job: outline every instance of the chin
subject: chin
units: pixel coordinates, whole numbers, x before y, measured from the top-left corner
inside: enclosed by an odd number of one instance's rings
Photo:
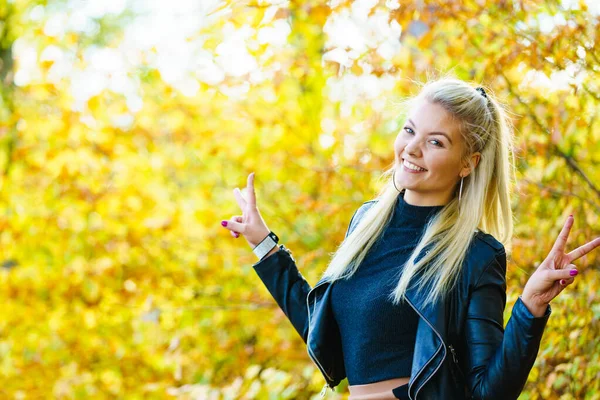
[[[418,183],[414,182],[409,181],[411,180],[399,178],[401,179],[397,179],[396,183],[401,190],[403,189],[414,190],[418,190],[419,186]]]

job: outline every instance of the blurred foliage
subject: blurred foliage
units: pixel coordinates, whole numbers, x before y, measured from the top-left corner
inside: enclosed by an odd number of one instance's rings
[[[594,1],[352,1],[206,1],[197,12],[183,12],[171,30],[137,9],[134,2],[101,2],[0,0],[0,39],[2,90],[0,117],[0,290],[0,397],[5,398],[296,398],[316,397],[324,382],[301,340],[253,271],[254,256],[242,238],[235,240],[218,223],[240,213],[231,189],[245,186],[247,174],[255,170],[258,204],[266,221],[292,251],[305,278],[314,284],[343,237],[353,211],[379,189],[378,175],[393,162],[393,144],[400,118],[390,101],[418,92],[417,82],[450,70],[460,78],[484,83],[511,108],[517,135],[518,185],[514,200],[517,227],[509,273],[507,318],[530,273],[546,255],[568,213],[577,218],[570,239],[571,248],[599,235],[600,73],[599,10]],[[600,294],[598,251],[576,263],[581,275],[555,300],[542,345],[522,399],[600,399]],[[133,41],[126,30],[146,17],[152,25]],[[79,8],[104,7],[82,24]],[[347,380],[336,389],[340,397],[347,396]],[[101,68],[116,55],[118,68]],[[156,44],[142,38],[162,38],[168,43]]]

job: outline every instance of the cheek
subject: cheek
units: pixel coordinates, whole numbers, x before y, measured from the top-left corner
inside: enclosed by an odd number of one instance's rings
[[[400,155],[405,146],[403,142],[400,137],[401,136],[397,136],[394,143],[394,149],[396,158],[399,159],[399,155]]]
[[[443,179],[448,178],[448,179],[453,178],[457,175],[460,167],[460,160],[454,157],[450,157],[446,155],[437,154],[437,157],[435,156],[430,157],[427,163],[429,167],[430,172]]]
[[[400,145],[401,140],[400,135],[397,135],[394,142],[394,148],[397,149],[401,146]]]

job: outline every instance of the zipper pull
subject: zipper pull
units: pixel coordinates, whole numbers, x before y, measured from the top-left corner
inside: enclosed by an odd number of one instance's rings
[[[458,364],[458,362],[455,350],[452,345],[449,345],[449,349],[451,350],[452,356],[455,363]]]
[[[325,396],[328,384],[327,382],[322,389],[320,393],[320,398],[323,398]]]

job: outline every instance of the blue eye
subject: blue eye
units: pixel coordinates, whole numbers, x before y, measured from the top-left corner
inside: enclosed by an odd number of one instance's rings
[[[437,147],[444,148],[443,142],[433,139],[429,141],[431,143]],[[408,134],[412,135],[416,134],[415,133],[413,129],[407,126],[406,126],[403,128]]]

